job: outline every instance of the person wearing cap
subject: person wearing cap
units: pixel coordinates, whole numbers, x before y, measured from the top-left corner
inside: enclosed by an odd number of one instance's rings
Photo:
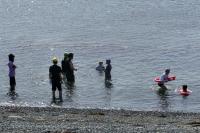
[[[103,64],[103,62],[99,62],[99,64],[96,68],[97,71],[102,72],[106,69],[105,68]]]
[[[107,61],[106,59],[106,63],[107,65],[105,71],[105,81],[111,81],[111,71],[112,67],[111,64],[111,60],[109,58]]]
[[[166,89],[165,85],[164,84],[164,83],[169,81],[169,76],[168,78],[170,71],[170,69],[166,69],[164,73],[160,76],[160,82],[158,82],[158,86],[160,86],[162,88]]]
[[[14,95],[15,93],[16,80],[15,79],[15,69],[17,68],[15,64],[14,65],[14,60],[15,56],[12,54],[10,54],[8,55],[9,61],[8,65],[9,69],[9,74],[8,75],[10,79],[10,92],[9,93],[10,95]]]
[[[50,66],[49,71],[49,77],[51,81],[52,85],[52,99],[54,103],[56,99],[55,96],[55,92],[57,88],[59,92],[59,96],[60,102],[63,102],[62,95],[61,80],[62,82],[62,74],[61,74],[62,72],[61,67],[57,65],[58,61],[58,60],[55,56],[52,60],[53,64],[54,65]]]

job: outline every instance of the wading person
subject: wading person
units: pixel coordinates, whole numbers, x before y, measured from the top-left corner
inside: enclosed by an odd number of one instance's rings
[[[12,54],[10,54],[8,55],[9,61],[8,65],[9,69],[9,75],[8,73],[10,80],[10,90],[8,94],[10,95],[14,95],[15,93],[16,80],[15,79],[15,73],[16,65],[14,64],[14,60],[15,56]]]
[[[110,81],[111,81],[111,71],[112,67],[111,64],[111,60],[106,60],[106,64],[107,64],[105,71],[105,82]]]
[[[64,77],[66,78],[68,76],[66,76],[68,69],[69,69],[67,64],[68,62],[68,54],[66,52],[64,55],[64,59],[61,61],[62,71]]]
[[[163,84],[166,82],[170,81],[169,77],[170,69],[166,69],[165,71],[166,72],[162,74],[160,78],[160,82],[159,80],[158,85],[159,86],[163,89],[167,89],[165,85]]]
[[[73,63],[72,64],[73,57],[73,53],[69,53],[68,57],[67,66],[67,74],[66,72],[67,80],[68,82],[73,85],[75,81],[74,71],[77,71],[77,69],[75,69]]]
[[[57,65],[58,61],[58,60],[55,56],[52,60],[53,64],[54,65],[50,66],[49,71],[49,77],[51,81],[52,85],[52,100],[54,103],[56,99],[55,94],[56,89],[58,89],[59,93],[59,96],[60,102],[63,102],[62,95],[61,80],[62,82],[62,72],[61,67]]]

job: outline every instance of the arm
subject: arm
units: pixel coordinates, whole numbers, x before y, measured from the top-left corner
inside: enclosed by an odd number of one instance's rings
[[[62,82],[63,79],[63,75],[64,74],[60,73],[60,78]]]
[[[49,79],[52,79],[52,77],[51,66],[49,69]]]
[[[70,63],[70,66],[71,70],[77,71],[76,67],[75,69],[72,63]]]
[[[13,64],[13,68],[16,69],[17,68],[16,65]]]

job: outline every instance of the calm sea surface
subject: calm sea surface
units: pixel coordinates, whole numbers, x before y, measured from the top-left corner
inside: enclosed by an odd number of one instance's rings
[[[39,106],[50,106],[51,98],[51,86],[48,79],[48,70],[51,63],[51,57],[55,55],[61,60],[63,57],[64,52],[73,52],[75,56],[73,61],[75,66],[79,71],[75,72],[76,80],[76,88],[69,90],[63,85],[63,93],[64,101],[61,107],[90,108],[109,108],[139,110],[181,111],[190,112],[200,112],[200,53],[200,0],[0,0],[0,101],[0,105]],[[16,90],[19,95],[15,101],[6,95],[9,89],[8,69],[7,66],[8,60],[7,55],[13,52],[16,56],[15,64],[17,65],[16,76],[17,83]],[[153,90],[157,87],[153,81],[153,78],[162,74],[165,68],[171,68],[171,73],[177,75],[177,80],[172,82],[166,83],[169,89],[166,95],[160,96]],[[104,84],[104,75],[100,75],[95,69],[98,61],[104,61],[108,58],[112,59],[112,70],[113,88],[106,88]],[[185,98],[176,93],[174,90],[183,84],[187,84],[189,88],[194,92],[191,95]]]

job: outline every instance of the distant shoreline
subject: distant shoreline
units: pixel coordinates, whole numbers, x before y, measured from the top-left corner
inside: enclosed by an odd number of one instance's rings
[[[5,106],[0,106],[0,131],[5,132],[33,132],[37,133],[42,132],[47,133],[67,133],[86,132],[84,133],[93,132],[195,132],[200,131],[200,113],[169,112],[147,111],[141,111],[119,110],[93,109],[84,109],[66,108],[44,107],[27,107]]]

